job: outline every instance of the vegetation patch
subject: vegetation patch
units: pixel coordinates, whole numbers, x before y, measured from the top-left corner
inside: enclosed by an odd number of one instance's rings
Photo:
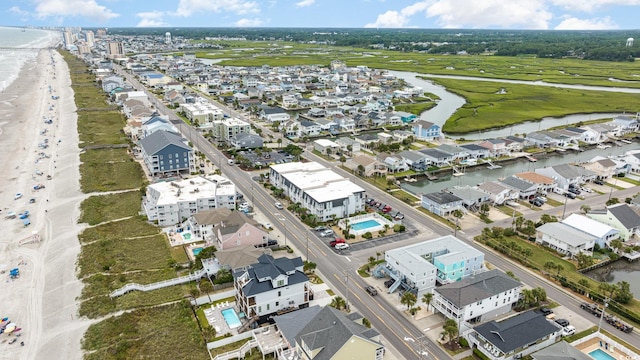
[[[168,359],[203,359],[209,357],[195,318],[187,302],[181,302],[173,304],[136,310],[119,316],[106,319],[89,327],[82,342],[82,349],[87,352],[84,359],[91,360],[147,358]]]
[[[635,106],[633,100],[636,94],[618,93],[612,97],[611,92],[566,89],[506,83],[445,79],[435,79],[434,81],[466,99],[466,103],[443,125],[443,132],[454,134],[473,132],[486,129],[506,127],[526,121],[538,121],[545,117],[559,117],[571,114],[634,111],[638,110]]]
[[[79,220],[80,223],[86,223],[90,225],[95,225],[101,222],[114,220],[134,216],[140,211],[141,191],[130,191],[121,193],[100,195],[94,195],[83,201],[80,206],[82,214]]]
[[[79,146],[84,147],[90,145],[103,145],[128,144],[129,141],[122,131],[125,122],[124,115],[117,111],[82,111],[78,113],[78,129],[80,142]]]
[[[139,164],[132,159],[127,153],[126,149],[98,149],[96,150],[88,150],[80,154],[81,163],[80,168],[81,180],[80,178],[81,190],[85,193],[112,191],[119,190],[138,189],[142,187],[145,182],[144,173]]]
[[[438,103],[431,101],[429,102],[422,102],[411,104],[398,104],[394,106],[396,111],[401,111],[410,113],[415,115],[419,115],[428,110],[436,106]]]
[[[101,240],[114,240],[126,238],[131,239],[152,235],[156,235],[160,233],[160,229],[146,222],[144,217],[140,216],[134,217],[118,221],[114,221],[97,226],[85,229],[79,236],[79,241],[83,244],[89,243]]]

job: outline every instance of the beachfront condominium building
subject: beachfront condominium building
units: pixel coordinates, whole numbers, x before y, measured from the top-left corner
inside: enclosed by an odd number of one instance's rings
[[[180,104],[180,109],[189,120],[193,123],[197,123],[200,128],[208,128],[212,127],[214,121],[222,121],[224,118],[224,112],[209,102],[197,102],[192,104],[186,103]]]
[[[486,270],[484,266],[484,254],[451,235],[438,238],[390,250],[385,253],[386,262],[374,270],[378,277],[382,272],[388,274],[394,282],[389,289],[390,294],[401,287],[405,290],[415,292],[420,299],[423,293],[430,292],[437,284],[442,285],[452,283]]]
[[[308,209],[310,215],[316,216],[317,220],[322,222],[337,218],[344,218],[364,210],[365,190],[351,181],[315,162],[302,163],[298,162],[270,165],[269,181],[278,188],[283,190],[283,194],[291,199],[291,203],[300,203],[302,207]]]
[[[186,144],[186,140],[177,134],[169,131],[162,130],[151,133],[139,141],[144,164],[147,168],[149,173],[153,176],[171,173],[189,173],[195,170],[195,157],[193,149]]]
[[[220,208],[235,209],[236,189],[235,185],[228,179],[218,175],[204,177],[200,176],[194,178],[168,182],[159,182],[147,186],[145,197],[143,201],[143,208],[150,221],[157,221],[160,226],[171,226],[179,223],[199,212]]]
[[[308,277],[304,274],[302,258],[298,257],[292,259],[284,257],[275,259],[270,255],[264,254],[258,258],[258,262],[243,268],[233,270],[234,285],[236,292],[236,302],[240,311],[246,314],[247,318],[260,321],[266,321],[271,314],[280,314],[309,306],[310,299],[313,295]]]
[[[124,50],[122,42],[109,42],[108,45],[107,49],[107,53],[108,57],[113,58],[115,58],[120,57],[124,55]]]
[[[94,47],[95,45],[95,36],[93,31],[90,30],[85,32],[85,38],[86,42],[89,47]]]

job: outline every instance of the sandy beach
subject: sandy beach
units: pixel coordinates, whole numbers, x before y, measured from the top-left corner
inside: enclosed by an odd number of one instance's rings
[[[0,93],[0,161],[3,175],[0,179],[0,221],[3,231],[0,241],[0,268],[2,283],[0,294],[0,317],[8,317],[22,329],[16,343],[7,344],[15,335],[0,334],[0,358],[23,359],[81,359],[80,341],[91,321],[77,318],[77,299],[83,286],[75,275],[76,260],[81,247],[76,237],[83,227],[76,222],[79,216],[79,204],[85,197],[79,190],[79,154],[75,107],[68,69],[61,56],[54,50],[41,50],[36,60],[25,64],[17,80]],[[28,209],[31,224],[25,227],[22,220],[6,218],[11,211],[17,214]],[[41,237],[41,242],[24,243],[35,231]],[[19,268],[20,276],[14,280],[9,277],[9,270]],[[34,190],[37,184],[45,185],[44,189]],[[22,193],[22,198],[15,199],[16,193]],[[46,124],[45,119],[53,119],[51,124]],[[52,95],[59,96],[57,100],[52,99]],[[41,146],[46,141],[47,147]]]

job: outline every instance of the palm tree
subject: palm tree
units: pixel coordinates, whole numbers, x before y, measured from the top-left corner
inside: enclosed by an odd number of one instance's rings
[[[422,300],[427,306],[427,310],[429,310],[430,304],[433,298],[433,293],[426,293],[424,294],[423,295]]]
[[[443,325],[443,329],[448,337],[448,341],[450,345],[452,341],[458,334],[458,327],[456,321],[453,319],[447,319]]]
[[[335,296],[332,300],[329,306],[333,307],[339,310],[346,308],[346,302],[343,298],[339,296]]]
[[[515,220],[517,230],[518,229],[520,229],[522,227],[525,220],[526,219],[522,216],[518,216]]]
[[[407,310],[412,307],[414,306],[417,301],[416,295],[414,293],[407,291],[402,296],[400,301],[401,303],[402,304],[407,306]]]
[[[588,205],[582,205],[580,208],[581,211],[586,214],[587,213],[591,210],[591,207]]]

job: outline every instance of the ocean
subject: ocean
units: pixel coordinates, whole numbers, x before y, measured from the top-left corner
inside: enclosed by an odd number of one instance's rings
[[[61,32],[25,28],[0,27],[0,92],[8,87],[17,77],[23,65],[29,60],[35,58],[37,54],[37,50],[12,50],[4,48],[41,48],[60,43],[62,37]]]

